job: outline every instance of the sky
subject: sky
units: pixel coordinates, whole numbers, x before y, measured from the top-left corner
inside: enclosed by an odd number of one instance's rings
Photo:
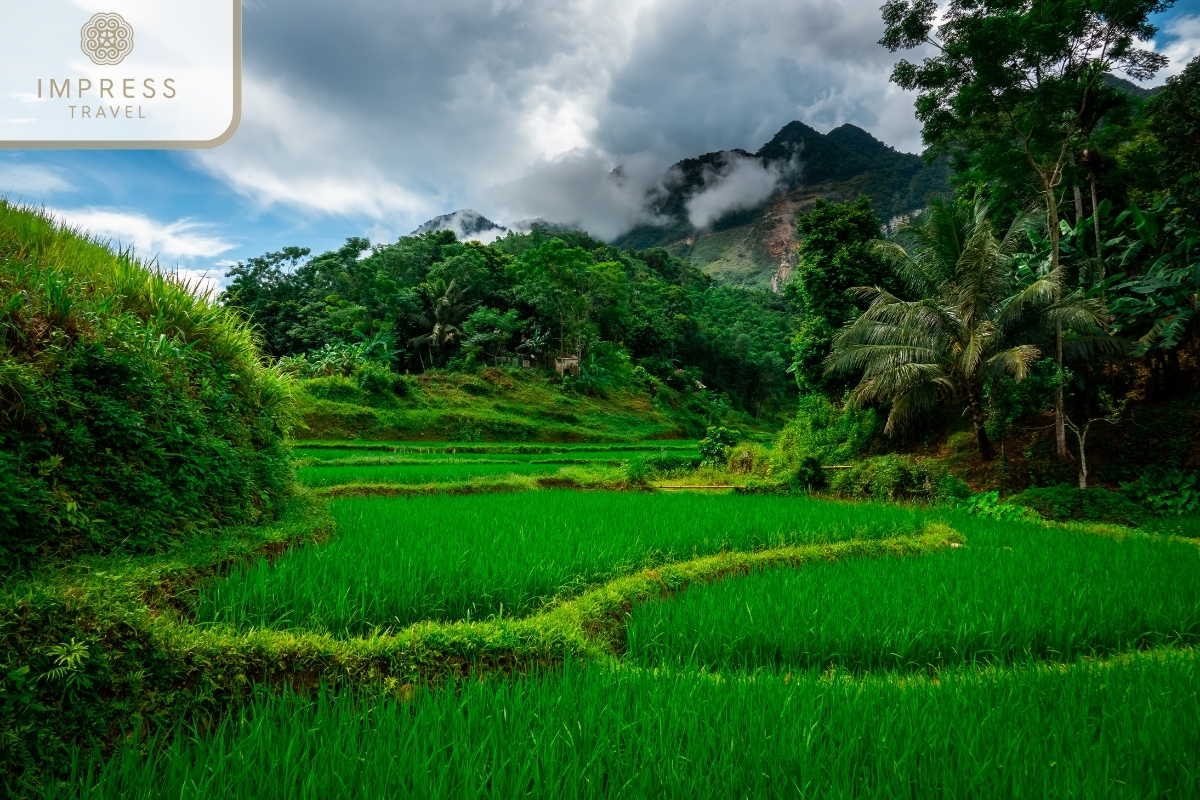
[[[637,199],[677,159],[730,148],[757,149],[794,118],[823,131],[852,122],[903,152],[920,152],[920,130],[912,112],[913,97],[887,81],[897,56],[880,47],[879,0],[438,0],[244,0],[243,121],[232,141],[212,151],[0,151],[0,196],[45,208],[70,224],[180,271],[205,289],[219,284],[228,264],[293,244],[328,251],[354,235],[379,243],[393,241],[435,216],[470,207],[501,224],[540,217],[581,225],[601,236],[616,236],[645,213]],[[1161,31],[1152,46],[1170,57],[1172,65],[1149,85],[1159,84],[1200,53],[1200,0],[1185,0],[1155,20]]]

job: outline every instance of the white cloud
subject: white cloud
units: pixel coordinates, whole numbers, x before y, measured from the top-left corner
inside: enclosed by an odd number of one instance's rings
[[[75,187],[57,171],[44,166],[14,163],[8,164],[0,163],[0,193],[43,195],[53,193],[74,191]]]
[[[779,187],[785,176],[783,167],[776,164],[764,164],[756,159],[731,152],[723,155],[715,167],[704,167],[704,188],[688,200],[686,206],[689,222],[697,229],[705,228],[729,212],[753,208],[771,196]]]
[[[1156,78],[1155,83],[1161,83],[1167,78],[1181,73],[1190,61],[1200,55],[1200,15],[1178,16],[1164,26],[1162,39],[1166,39],[1166,43],[1156,48],[1170,59],[1170,63]]]
[[[585,228],[602,239],[612,239],[637,225],[657,221],[648,208],[648,202],[662,193],[663,165],[650,154],[632,156],[619,165],[613,157],[590,149],[580,149],[534,165],[518,179],[489,191],[489,200],[504,211],[506,220],[526,217],[545,218],[559,224]]]
[[[142,259],[181,259],[189,261],[214,258],[234,248],[234,245],[208,232],[208,226],[190,219],[183,219],[168,223],[159,222],[144,215],[105,209],[84,208],[80,209],[47,209],[51,214],[65,224],[97,238],[111,241],[119,247],[131,247]]]
[[[282,206],[309,214],[354,217],[388,232],[409,230],[434,216],[465,207],[481,208],[492,219],[567,218],[603,236],[640,221],[639,193],[654,188],[639,166],[734,147],[755,150],[787,122],[798,118],[823,131],[851,121],[905,151],[919,149],[919,127],[913,118],[912,97],[887,82],[895,57],[876,44],[882,30],[877,0],[499,0],[447,0],[441,3],[366,0],[261,2],[248,7],[243,126],[229,145],[194,156],[205,170],[264,207]],[[618,164],[626,167],[626,184],[605,177]]]

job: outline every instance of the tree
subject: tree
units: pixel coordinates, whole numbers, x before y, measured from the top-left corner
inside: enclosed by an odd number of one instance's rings
[[[886,31],[880,43],[893,52],[929,44],[938,51],[919,66],[902,59],[896,66],[891,79],[903,88],[920,92],[915,106],[925,142],[940,151],[963,148],[994,172],[1011,180],[1027,176],[1035,187],[1046,213],[1052,251],[1051,271],[1059,269],[1060,188],[1088,125],[1097,121],[1096,106],[1111,101],[1103,78],[1116,68],[1136,79],[1147,80],[1166,64],[1165,56],[1133,45],[1153,38],[1157,29],[1148,22],[1149,15],[1168,9],[1174,0],[952,0],[934,31],[938,10],[935,0],[888,0],[882,8]],[[1056,401],[1056,441],[1059,455],[1067,455],[1061,384]],[[1056,359],[1062,368],[1062,331],[1056,331]]]
[[[266,350],[276,356],[286,355],[297,351],[297,344],[289,332],[298,322],[303,294],[293,277],[300,264],[311,252],[308,248],[286,247],[281,251],[268,253],[236,264],[226,272],[226,277],[232,279],[219,298],[221,305],[236,309],[256,325]]]
[[[481,354],[494,365],[499,358],[508,352],[507,348],[512,337],[524,324],[518,317],[516,308],[503,313],[484,305],[465,319],[462,328],[468,364],[477,354]]]
[[[416,313],[411,315],[411,320],[421,326],[426,332],[412,338],[411,343],[418,349],[424,345],[429,352],[431,367],[435,362],[434,355],[436,351],[439,361],[446,346],[457,340],[463,334],[458,325],[471,311],[471,305],[460,301],[459,293],[453,280],[448,284],[440,280],[427,288],[431,296],[431,310],[427,313]]]
[[[890,262],[916,299],[907,301],[879,287],[858,289],[860,295],[871,302],[866,312],[837,334],[826,366],[833,373],[863,373],[860,382],[850,393],[850,403],[856,407],[879,401],[891,404],[884,432],[890,432],[945,399],[967,399],[981,458],[989,461],[995,454],[986,432],[984,386],[1007,374],[1020,381],[1040,355],[1039,338],[1054,320],[1084,328],[1099,325],[1103,308],[1095,301],[1075,297],[1064,303],[1061,269],[1019,286],[1011,263],[1024,220],[1018,219],[1003,238],[997,237],[989,217],[992,208],[980,197],[972,205],[935,200],[924,216],[900,229],[907,248],[896,242],[878,242],[876,251]]]
[[[1158,141],[1164,161],[1165,174],[1181,200],[1185,202],[1194,216],[1200,217],[1200,56],[1191,61],[1182,73],[1169,79],[1159,92],[1149,101],[1150,127]]]
[[[804,320],[792,340],[793,354],[792,371],[801,390],[839,393],[840,388],[824,371],[824,362],[829,353],[835,330],[856,318],[866,308],[861,298],[852,291],[853,287],[869,285],[891,286],[890,272],[882,259],[873,252],[871,243],[880,236],[881,229],[868,197],[863,196],[854,201],[834,203],[818,198],[811,213],[798,216],[797,225],[802,244],[801,258],[794,277],[785,288],[785,293],[801,310]]]
[[[611,326],[617,326],[628,311],[629,291],[624,266],[619,262],[608,261],[597,263],[591,254],[582,248],[570,248],[562,239],[555,238],[523,253],[506,268],[506,274],[513,283],[513,294],[521,301],[533,307],[547,324],[557,327],[560,353],[582,350],[584,332],[590,322],[606,322]],[[598,327],[592,333],[599,334]]]

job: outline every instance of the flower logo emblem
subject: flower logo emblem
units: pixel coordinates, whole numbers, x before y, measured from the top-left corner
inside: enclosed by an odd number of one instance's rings
[[[115,65],[120,63],[132,52],[134,43],[134,30],[118,13],[96,13],[81,29],[81,49],[96,65]]]

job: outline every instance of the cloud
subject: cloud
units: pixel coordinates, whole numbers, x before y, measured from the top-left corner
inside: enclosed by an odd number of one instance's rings
[[[508,219],[526,217],[545,218],[557,224],[582,228],[603,239],[613,239],[637,225],[661,221],[649,209],[654,199],[664,193],[662,164],[650,154],[635,155],[618,165],[613,157],[588,149],[579,149],[534,165],[517,180],[492,190],[489,196],[492,204],[503,208]]]
[[[262,0],[246,8],[245,113],[238,135],[225,147],[192,156],[199,166],[260,206],[359,220],[363,229],[408,230],[439,214],[466,207],[480,208],[489,218],[507,220],[528,216],[566,218],[604,237],[644,220],[642,194],[653,190],[663,167],[683,157],[739,147],[754,151],[788,121],[800,119],[823,131],[851,121],[903,150],[919,149],[919,127],[913,118],[912,97],[887,82],[895,57],[875,44],[882,32],[877,0],[451,0],[441,3],[371,0]],[[724,192],[751,191],[753,174],[738,172]],[[609,176],[621,164],[625,174]]]
[[[1156,76],[1155,83],[1161,83],[1168,78],[1181,73],[1190,61],[1200,55],[1200,15],[1186,15],[1173,18],[1163,26],[1162,43],[1156,41],[1155,49],[1167,56],[1171,60],[1166,68]]]
[[[0,165],[0,193],[28,194],[38,196],[62,192],[72,192],[76,188],[62,176],[59,171],[40,165],[10,163]]]
[[[775,163],[765,164],[757,159],[734,152],[722,153],[715,167],[705,166],[703,189],[688,199],[685,205],[689,221],[697,229],[705,228],[727,213],[755,207],[775,193],[785,179],[788,168]]]
[[[196,260],[214,258],[234,248],[234,245],[206,232],[209,227],[190,219],[183,219],[168,223],[162,223],[140,214],[93,208],[76,209],[49,209],[50,214],[67,225],[99,239],[108,240],[121,247],[131,247],[143,258]]]

